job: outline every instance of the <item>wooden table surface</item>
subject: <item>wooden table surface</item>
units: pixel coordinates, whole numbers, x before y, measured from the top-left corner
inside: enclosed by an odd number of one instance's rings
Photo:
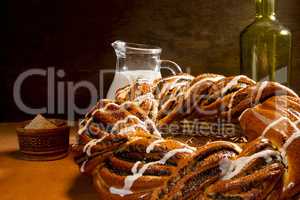
[[[27,161],[20,159],[20,154],[18,150],[17,136],[15,131],[16,123],[0,123],[0,199],[3,200],[69,200],[94,200],[99,199],[92,185],[91,178],[81,175],[77,166],[73,161],[71,153],[66,158],[55,161]],[[74,142],[75,138],[75,130],[71,130],[71,136],[70,143]]]

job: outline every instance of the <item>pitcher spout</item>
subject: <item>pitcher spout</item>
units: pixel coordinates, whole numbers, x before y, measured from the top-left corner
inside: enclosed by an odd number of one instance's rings
[[[116,41],[111,44],[115,51],[117,57],[121,57],[120,56],[124,57],[125,55],[125,50],[126,52],[125,46],[126,48],[126,42],[119,40]]]

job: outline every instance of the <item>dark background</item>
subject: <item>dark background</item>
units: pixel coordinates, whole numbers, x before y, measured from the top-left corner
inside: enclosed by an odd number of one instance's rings
[[[98,73],[100,69],[115,67],[115,55],[109,43],[119,39],[131,42],[155,44],[163,48],[162,58],[173,60],[184,67],[190,67],[194,75],[204,72],[213,72],[228,75],[234,75],[239,73],[239,33],[254,19],[255,11],[254,0],[127,0],[91,0],[87,1],[79,0],[9,0],[2,2],[2,7],[1,40],[1,54],[0,65],[1,93],[0,98],[1,108],[0,121],[17,121],[32,117],[20,111],[15,105],[13,98],[13,84],[19,74],[24,71],[31,68],[46,68],[53,65],[56,69],[63,69],[66,73],[66,77],[57,80],[66,82],[70,81],[77,82],[81,80],[90,80],[99,88]],[[300,4],[298,0],[280,0],[278,7],[278,17],[282,23],[292,30],[294,42],[293,57],[292,87],[300,92],[299,68],[300,62]],[[39,77],[33,77],[25,81],[22,90],[22,95],[25,103],[34,107],[46,106],[47,102],[47,87],[45,78]],[[87,90],[81,89],[76,94],[76,104],[82,108],[89,104],[89,94]],[[105,80],[106,89],[110,82],[111,75]]]

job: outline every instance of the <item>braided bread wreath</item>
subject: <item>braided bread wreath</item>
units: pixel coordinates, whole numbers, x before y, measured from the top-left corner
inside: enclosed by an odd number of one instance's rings
[[[180,200],[178,199],[249,200],[299,199],[300,191],[300,132],[299,128],[300,116],[300,100],[296,93],[286,87],[275,82],[263,82],[257,83],[245,76],[226,77],[214,74],[202,74],[196,77],[186,74],[181,74],[149,82],[140,80],[117,91],[115,100],[101,99],[80,124],[78,144],[74,146],[75,160],[80,166],[81,172],[93,176],[94,184],[99,194],[99,199],[124,200],[140,199],[144,200],[165,199]],[[213,131],[201,131],[206,127],[215,122],[232,125],[234,131],[221,133]],[[181,124],[183,120],[202,122],[206,122],[202,127],[191,134],[183,130]],[[180,125],[180,129],[163,131],[167,125],[171,126]]]

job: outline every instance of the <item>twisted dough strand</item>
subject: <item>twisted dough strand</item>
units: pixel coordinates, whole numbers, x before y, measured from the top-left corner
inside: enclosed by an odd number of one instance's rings
[[[101,199],[235,199],[290,199],[300,193],[300,162],[298,158],[300,150],[300,133],[299,129],[300,117],[300,101],[298,95],[288,88],[275,82],[267,82],[257,83],[244,76],[228,77],[212,74],[203,74],[196,77],[186,74],[182,74],[164,79],[160,79],[153,82],[138,81],[117,91],[115,100],[100,100],[81,123],[79,133],[80,143],[74,148],[77,152],[75,159],[81,166],[82,173],[93,175],[95,185]],[[196,148],[180,142],[174,137],[167,139],[162,138],[160,127],[164,125],[178,124],[185,119],[212,122],[219,120],[224,123],[232,123],[242,128],[243,135],[249,142],[241,145],[225,141],[212,142]],[[216,139],[215,134],[205,135]]]

